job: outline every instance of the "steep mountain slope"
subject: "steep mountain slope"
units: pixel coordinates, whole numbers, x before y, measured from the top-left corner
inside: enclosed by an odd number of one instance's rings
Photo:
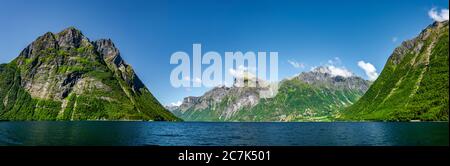
[[[174,115],[166,110],[153,96],[137,76],[131,66],[124,62],[111,40],[100,40],[92,42],[78,30],[74,28],[68,28],[59,33],[55,34],[49,32],[38,38],[22,51],[19,56],[10,63],[0,65],[0,119],[7,120],[179,120]]]
[[[259,92],[261,89],[257,87],[239,87],[235,86],[231,87],[219,86],[221,87],[216,87],[211,90],[207,92],[201,97],[186,97],[183,102],[181,106],[171,111],[176,115],[184,120],[189,121],[226,121],[232,117],[236,112],[245,107],[251,107],[255,105],[259,102]]]
[[[332,75],[328,67],[320,67],[310,72],[305,72],[296,77],[281,82],[278,94],[273,98],[259,98],[259,91],[262,89],[246,87],[217,87],[208,92],[204,96],[198,97],[191,97],[185,98],[183,104],[174,113],[185,120],[190,121],[326,121],[332,119],[343,108],[350,105],[362,96],[370,85],[370,82],[354,76],[350,77],[345,77]]]
[[[443,22],[436,22],[429,26],[421,32],[419,36],[411,40],[403,42],[402,45],[395,49],[393,53],[389,58],[383,70],[378,78],[363,97],[356,103],[347,109],[341,118],[343,119],[364,120],[386,120],[397,121],[418,120],[431,121],[448,120],[448,111],[449,107],[448,103],[449,89],[449,59],[448,44],[449,40],[448,35],[448,21]]]

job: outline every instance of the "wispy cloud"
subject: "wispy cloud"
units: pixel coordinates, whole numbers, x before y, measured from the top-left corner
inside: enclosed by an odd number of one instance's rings
[[[338,57],[334,57],[334,58],[327,61],[327,63],[320,67],[315,67],[317,66],[311,67],[311,71],[314,71],[323,73],[327,73],[333,76],[335,76],[350,77],[354,75],[351,71],[347,69],[343,66],[341,65],[342,63],[341,59]]]
[[[392,40],[393,44],[394,43],[398,41],[398,37],[393,37]]]
[[[365,71],[365,73],[369,79],[369,80],[373,81],[377,79],[378,75],[378,74],[375,67],[370,63],[368,61],[367,63],[363,61],[359,61],[358,64],[359,67]]]
[[[340,65],[341,63],[341,59],[339,57],[335,57],[332,59],[328,60],[328,64],[331,65]]]
[[[180,106],[182,103],[182,101],[178,101],[176,102],[169,103],[171,104],[168,106]]]
[[[229,70],[229,74],[234,77],[238,78],[242,78],[246,77],[250,79],[256,78],[256,74],[253,73],[256,73],[256,69],[250,68],[252,69],[243,66],[241,65],[237,67],[237,69],[230,68]]]
[[[331,65],[329,66],[328,67],[329,71],[330,69],[330,74],[334,76],[350,77],[353,76],[353,73],[345,68],[343,67],[338,67]]]
[[[333,76],[338,76],[347,77],[345,78],[353,76],[353,73],[344,67],[339,67],[331,65],[325,65],[327,66],[317,67],[312,67],[311,70],[312,71],[323,73],[327,73]]]
[[[298,62],[294,60],[288,60],[289,65],[290,64],[295,68],[305,68],[305,64]]]
[[[439,12],[436,8],[432,8],[428,13],[429,17],[434,20],[440,22],[444,21],[449,20],[449,9],[441,9]]]

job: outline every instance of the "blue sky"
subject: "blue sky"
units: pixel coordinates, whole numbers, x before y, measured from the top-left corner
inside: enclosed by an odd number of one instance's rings
[[[433,8],[439,10],[448,8],[448,0],[330,0],[326,1],[314,0],[283,1],[249,0],[206,1],[200,0],[188,1],[184,0],[124,1],[88,0],[68,1],[46,0],[37,1],[13,0],[3,0],[0,6],[0,63],[7,63],[17,56],[21,50],[38,37],[46,32],[58,32],[67,27],[74,26],[78,28],[90,39],[111,38],[120,50],[124,59],[133,66],[139,76],[157,98],[164,104],[180,101],[184,97],[201,95],[209,88],[173,88],[170,83],[170,73],[175,66],[169,63],[171,54],[177,51],[184,51],[192,55],[192,44],[201,43],[203,52],[216,51],[222,54],[226,51],[275,51],[279,53],[279,79],[286,78],[320,65],[330,65],[330,59],[337,68],[344,68],[363,78],[370,79],[358,65],[361,60],[374,66],[380,73],[391,51],[404,40],[412,38],[433,21],[427,13]],[[296,68],[288,62],[297,62],[305,67]]]

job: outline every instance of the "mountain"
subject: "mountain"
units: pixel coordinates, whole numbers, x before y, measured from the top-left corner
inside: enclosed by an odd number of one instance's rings
[[[256,105],[259,101],[259,94],[260,90],[265,89],[258,86],[254,87],[246,86],[238,86],[235,80],[235,84],[231,87],[222,86],[216,87],[209,91],[204,94],[203,96],[197,97],[190,96],[185,98],[180,106],[172,111],[176,115],[184,120],[189,121],[226,121],[232,117],[235,113],[245,107],[252,107]]]
[[[304,72],[293,78],[280,82],[279,91],[277,95],[272,98],[259,98],[259,91],[263,89],[256,87],[239,87],[235,86],[231,87],[217,87],[209,91],[202,96],[198,97],[189,97],[185,98],[181,106],[172,112],[187,121],[329,121],[338,115],[338,111],[352,104],[358,100],[370,86],[370,82],[355,76],[346,77],[332,74],[329,67],[320,67],[308,72]]]
[[[137,76],[131,66],[126,63],[120,55],[119,51],[114,45],[112,41],[103,39],[95,41],[91,41],[78,30],[72,27],[56,34],[49,32],[39,37],[22,51],[19,56],[10,63],[0,65],[0,119],[5,120],[161,120],[168,121],[179,120],[175,116],[164,108],[155,98]]]
[[[383,70],[378,78],[363,97],[357,103],[345,110],[342,119],[361,120],[377,120],[400,121],[416,120],[429,121],[448,121],[449,101],[449,54],[448,50],[449,36],[448,21],[436,22],[424,29],[416,38],[404,42],[398,47],[394,51],[387,61]]]

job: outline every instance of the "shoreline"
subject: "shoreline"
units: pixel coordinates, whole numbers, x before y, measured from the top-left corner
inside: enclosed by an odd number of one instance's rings
[[[0,122],[151,122],[149,123],[154,122],[158,123],[158,122],[179,123],[449,123],[449,121],[322,121],[324,122],[316,121],[293,121],[289,122],[279,121],[254,121],[256,122],[248,121],[156,121],[134,120],[89,120],[69,121],[47,120],[0,120]]]

